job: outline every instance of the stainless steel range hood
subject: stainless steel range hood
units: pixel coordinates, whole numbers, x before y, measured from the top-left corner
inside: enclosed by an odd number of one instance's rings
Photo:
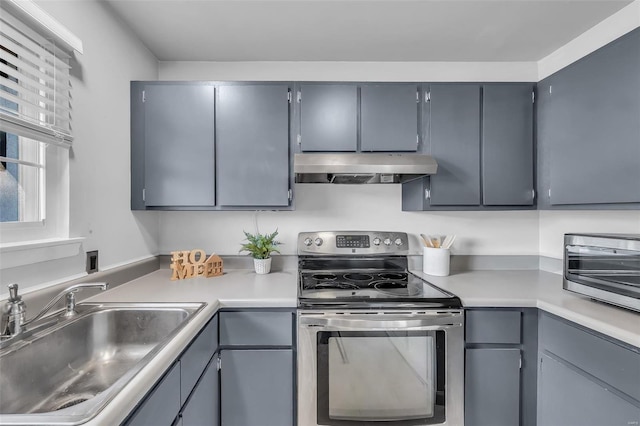
[[[427,175],[435,174],[437,170],[437,163],[434,158],[428,155],[420,154],[361,153],[320,153],[316,154],[294,154],[294,171],[296,178],[296,183],[334,183],[353,184],[376,183],[401,183]]]

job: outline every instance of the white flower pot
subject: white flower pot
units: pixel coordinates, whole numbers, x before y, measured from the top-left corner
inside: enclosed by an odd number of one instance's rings
[[[254,259],[254,263],[255,271],[258,274],[266,274],[270,273],[271,267],[271,262],[272,258],[269,258],[265,259]]]

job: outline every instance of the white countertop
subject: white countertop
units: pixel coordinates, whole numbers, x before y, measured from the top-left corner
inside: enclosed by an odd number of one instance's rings
[[[220,277],[208,278],[194,278],[170,282],[170,270],[162,269],[88,299],[93,302],[206,302],[207,306],[143,369],[132,380],[88,425],[116,424],[122,422],[154,384],[171,365],[189,343],[220,307],[286,307],[295,308],[297,304],[297,271],[293,270],[272,273],[267,275],[257,275],[251,270],[231,270]],[[465,307],[536,307],[640,348],[640,314],[598,303],[562,289],[562,276],[546,272],[518,270],[514,271],[475,271],[455,274],[448,277],[435,277],[424,274],[420,271],[411,271],[433,284],[457,295]]]
[[[640,314],[624,309],[593,301],[587,297],[567,291],[562,288],[562,276],[544,271],[524,270],[515,270],[511,271],[474,271],[455,274],[447,277],[438,277],[425,274],[420,271],[412,271],[413,273],[441,288],[457,295],[465,307],[536,307],[637,347],[640,347]]]

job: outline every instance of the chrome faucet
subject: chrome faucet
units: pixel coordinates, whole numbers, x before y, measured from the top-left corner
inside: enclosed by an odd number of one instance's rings
[[[8,286],[10,296],[7,302],[5,317],[5,328],[2,332],[2,336],[12,336],[18,334],[22,331],[22,326],[25,322],[26,310],[26,306],[22,300],[22,297],[18,295],[18,284],[15,283]]]
[[[35,317],[25,322],[26,316],[26,306],[18,294],[18,284],[13,284],[9,285],[10,296],[7,303],[6,314],[5,313],[6,326],[2,334],[3,337],[12,337],[24,331],[26,326],[40,319],[54,306],[64,297],[66,297],[66,308],[63,317],[71,317],[77,314],[75,308],[76,304],[75,293],[84,288],[99,288],[104,291],[108,288],[108,283],[81,283],[70,286],[54,297]]]

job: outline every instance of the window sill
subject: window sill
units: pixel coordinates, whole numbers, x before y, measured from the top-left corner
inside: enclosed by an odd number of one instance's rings
[[[24,242],[0,244],[0,254],[1,258],[0,265],[0,269],[4,269],[70,257],[77,255],[80,251],[80,246],[85,239],[80,236],[75,238],[58,238]]]

